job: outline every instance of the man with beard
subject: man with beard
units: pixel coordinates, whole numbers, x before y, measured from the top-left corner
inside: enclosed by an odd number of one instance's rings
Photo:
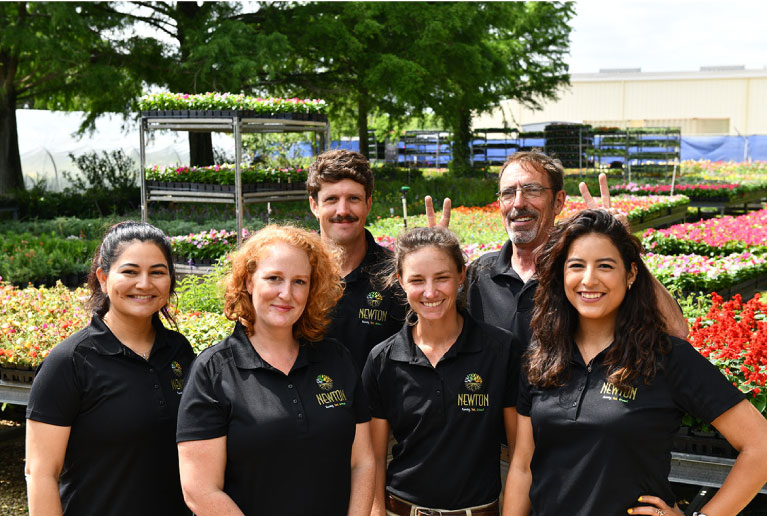
[[[307,179],[307,186],[311,211],[318,220],[323,241],[332,242],[343,251],[341,271],[345,284],[344,294],[335,309],[327,336],[337,339],[349,349],[361,372],[369,352],[373,347],[398,331],[403,325],[407,309],[404,293],[400,296],[393,288],[383,288],[375,279],[392,253],[376,243],[371,233],[365,229],[366,219],[371,209],[374,181],[369,162],[361,153],[345,150],[332,150],[321,154],[310,166]],[[431,200],[428,196],[425,201],[431,226],[435,225]],[[445,217],[449,217],[450,205],[447,199],[444,208]],[[444,217],[440,224],[446,226],[448,221]]]
[[[535,260],[537,248],[547,241],[556,216],[562,211],[566,196],[563,188],[564,172],[560,161],[535,150],[515,153],[506,160],[499,175],[499,205],[509,239],[499,251],[483,255],[470,266],[468,296],[469,311],[475,318],[511,331],[529,344],[530,328],[537,280],[535,276]],[[655,287],[668,333],[685,339],[689,329],[678,305],[656,278]],[[624,224],[628,224],[627,218],[611,208],[606,176],[602,173],[599,179],[603,207],[618,217]],[[595,209],[600,207],[589,193],[585,183],[580,183],[580,190],[588,208]]]

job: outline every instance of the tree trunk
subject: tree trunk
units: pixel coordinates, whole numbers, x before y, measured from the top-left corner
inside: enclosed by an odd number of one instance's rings
[[[189,132],[190,164],[192,166],[205,166],[214,165],[214,159],[211,133],[205,133]]]
[[[18,135],[16,115],[16,103],[15,92],[11,91],[6,95],[0,97],[0,194],[5,194],[15,189],[25,189],[18,143]]]
[[[202,18],[204,19],[202,3],[191,1],[181,1],[176,3],[177,15],[177,36],[182,63],[189,59],[191,49],[188,36],[194,31],[200,31],[204,25]],[[189,132],[188,136],[190,152],[190,166],[205,166],[214,165],[214,159],[211,133],[201,133]],[[196,81],[186,75],[182,75],[176,84],[170,86],[180,93],[198,93]]]
[[[359,146],[359,152],[369,159],[368,124],[368,113],[367,96],[363,91],[358,100],[358,110],[357,114],[358,122]]]
[[[460,108],[452,124],[453,138],[452,161],[451,166],[452,170],[460,175],[471,175],[471,155],[470,144],[472,135],[471,132],[471,113],[469,109]]]

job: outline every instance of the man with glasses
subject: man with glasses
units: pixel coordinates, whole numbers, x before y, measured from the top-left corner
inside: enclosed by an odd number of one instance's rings
[[[499,251],[486,254],[471,264],[469,271],[468,302],[470,313],[478,319],[513,332],[528,344],[530,340],[530,328],[536,287],[535,266],[536,249],[547,241],[556,217],[562,210],[566,196],[563,188],[564,172],[560,161],[535,150],[515,153],[506,160],[499,175],[499,207],[509,239]],[[656,289],[669,334],[685,338],[688,331],[687,323],[674,299],[656,279]],[[601,206],[618,217],[624,224],[628,224],[627,218],[611,208],[606,176],[600,174]],[[588,208],[595,209],[600,207],[589,193],[585,183],[580,183],[580,190]]]

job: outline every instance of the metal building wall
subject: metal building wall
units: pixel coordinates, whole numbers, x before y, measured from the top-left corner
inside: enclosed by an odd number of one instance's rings
[[[719,72],[629,73],[597,74],[573,74],[570,87],[561,91],[559,100],[544,103],[542,110],[534,112],[513,101],[505,101],[493,113],[476,117],[474,127],[501,127],[505,116],[509,126],[555,121],[586,122],[599,125],[641,126],[678,125],[687,135],[706,134],[767,134],[767,70],[736,70]]]

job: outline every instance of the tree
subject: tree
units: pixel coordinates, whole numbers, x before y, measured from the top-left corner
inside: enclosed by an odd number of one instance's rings
[[[275,30],[279,27],[302,27],[287,34],[291,45],[290,60],[284,68],[288,71],[278,75],[265,85],[285,92],[298,90],[301,94],[324,98],[328,102],[332,118],[352,119],[356,124],[361,153],[368,155],[368,122],[370,116],[377,113],[389,115],[393,120],[412,114],[410,107],[403,99],[416,96],[416,91],[428,87],[426,69],[406,57],[410,42],[419,29],[420,20],[412,18],[411,3],[367,2],[321,2],[294,6],[272,18],[269,30]]]
[[[285,8],[278,4],[264,4],[255,12],[243,13],[239,3],[182,1],[173,3],[136,1],[129,4],[120,11],[139,27],[143,24],[165,42],[163,56],[153,64],[147,78],[148,82],[166,87],[173,92],[200,93],[209,91],[254,92],[258,87],[259,81],[266,80],[272,68],[279,66],[287,50],[287,40],[277,29],[267,35],[261,28],[272,12]],[[210,133],[189,132],[190,160],[191,165],[212,165],[214,160]]]
[[[285,26],[300,26],[303,30],[288,34],[293,49],[290,73],[281,77],[280,82],[326,98],[334,114],[356,117],[361,151],[367,153],[368,116],[375,113],[388,113],[393,119],[433,112],[454,132],[454,159],[459,168],[468,163],[472,113],[490,109],[503,99],[514,98],[532,107],[539,107],[541,99],[554,97],[558,88],[569,81],[564,57],[568,50],[569,20],[573,13],[572,4],[540,2],[347,2],[306,4],[285,12],[279,23]]]
[[[151,45],[131,38],[119,38],[118,34],[124,20],[121,16],[104,11],[100,3],[13,2],[0,4],[0,25],[4,26],[0,34],[0,194],[24,187],[18,143],[16,108],[23,105],[53,109],[70,109],[79,108],[94,113],[126,110],[132,96],[136,96],[140,90],[140,82],[135,75],[122,66],[129,55],[141,56],[153,50]],[[94,115],[85,122],[93,122]]]
[[[423,66],[438,87],[427,91],[425,99],[414,99],[414,103],[425,102],[453,133],[453,168],[464,171],[470,164],[471,114],[490,110],[504,99],[514,99],[532,108],[540,108],[541,100],[554,98],[561,87],[570,82],[565,57],[568,51],[570,27],[567,23],[574,13],[572,3],[538,2],[502,2],[470,3],[455,2],[442,4],[431,13],[419,39],[413,43],[411,58]]]

